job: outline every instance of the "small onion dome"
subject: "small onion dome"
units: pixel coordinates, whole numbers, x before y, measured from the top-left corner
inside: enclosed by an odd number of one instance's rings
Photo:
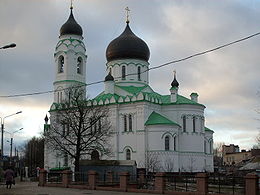
[[[174,79],[171,84],[172,87],[177,87],[178,89],[179,85],[179,84],[177,80],[176,81],[176,77],[174,73]]]
[[[143,60],[148,61],[150,56],[150,52],[148,47],[146,43],[141,39],[135,35],[132,31],[129,26],[129,22],[127,20],[127,24],[125,29],[123,33],[118,37],[111,41],[107,48],[106,53],[106,57],[108,62],[116,59],[123,59],[128,58],[135,59],[139,59]]]
[[[48,119],[49,121],[47,114],[46,115],[44,119],[46,123],[48,123]]]
[[[72,10],[72,6],[70,9],[71,9],[70,15],[68,19],[62,26],[60,30],[60,36],[68,34],[80,35],[81,37],[83,33],[81,26],[78,24],[74,18]]]
[[[114,81],[114,77],[112,76],[110,72],[109,72],[107,76],[105,77],[105,81]]]

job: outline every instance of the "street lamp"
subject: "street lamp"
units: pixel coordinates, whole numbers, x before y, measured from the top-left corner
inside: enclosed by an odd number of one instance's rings
[[[0,117],[1,119],[1,158],[3,161],[3,149],[4,149],[3,145],[3,141],[4,135],[3,136],[4,130],[4,122],[5,118],[11,117],[11,116],[22,113],[22,111],[18,111],[20,112],[17,112],[13,114],[6,116],[2,118],[3,117]]]
[[[0,49],[4,49],[17,47],[16,46],[16,44],[15,43],[11,43],[11,44],[3,46],[4,47],[0,47]]]
[[[4,132],[11,134],[9,135],[11,135],[10,146],[10,165],[12,161],[12,152],[13,140],[14,134],[22,130],[24,128],[20,128],[20,129],[15,131],[11,133],[7,131]]]

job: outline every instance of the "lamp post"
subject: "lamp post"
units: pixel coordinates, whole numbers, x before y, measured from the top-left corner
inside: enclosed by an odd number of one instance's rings
[[[0,117],[1,119],[1,160],[3,160],[3,156],[4,152],[3,154],[4,147],[3,146],[3,142],[4,134],[3,136],[4,130],[4,122],[5,118],[7,118],[15,115],[18,114],[22,113],[22,111],[18,111],[20,112],[17,112],[13,114],[6,116],[2,118],[3,117]]]
[[[20,128],[20,129],[15,131],[11,133],[7,131],[3,131],[10,134],[11,135],[10,144],[10,165],[12,161],[12,152],[13,140],[14,134],[22,130],[24,128]]]
[[[16,47],[16,44],[15,43],[11,43],[11,44],[0,47],[0,49],[5,49],[12,48]]]

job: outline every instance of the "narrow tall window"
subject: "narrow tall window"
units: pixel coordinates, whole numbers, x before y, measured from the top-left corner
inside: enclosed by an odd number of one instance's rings
[[[174,138],[174,150],[175,152],[177,148],[175,147],[177,146],[176,139],[176,135]]]
[[[64,71],[64,58],[61,54],[61,56],[59,56],[58,61],[58,73],[63,73]]]
[[[209,142],[209,148],[210,146],[209,150],[209,153],[212,154],[212,142]]]
[[[196,117],[194,115],[193,120],[193,132],[197,131],[196,130]]]
[[[169,144],[170,139],[169,141],[169,136],[166,136],[165,139],[165,150],[168,151],[169,151],[169,146],[170,142]]]
[[[82,74],[82,63],[83,61],[81,57],[78,57],[77,62],[77,72],[78,74]]]
[[[125,114],[123,119],[124,121],[124,130],[126,133],[127,129],[127,116]]]
[[[206,153],[207,152],[206,147],[206,141],[204,141],[204,153]]]
[[[98,124],[98,128],[99,134],[101,131],[102,126],[101,123],[101,119],[99,119]]]
[[[129,124],[129,131],[132,131],[132,115],[129,115],[129,122],[128,120]]]
[[[142,67],[138,66],[138,81],[141,81],[141,68]]]
[[[126,67],[124,66],[122,66],[122,80],[125,80],[126,78]]]
[[[183,132],[186,132],[186,116],[183,116]]]
[[[131,153],[130,149],[126,149],[126,160],[131,160]]]

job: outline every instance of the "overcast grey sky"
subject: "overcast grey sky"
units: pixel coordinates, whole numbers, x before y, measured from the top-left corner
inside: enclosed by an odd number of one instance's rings
[[[110,41],[116,37],[125,29],[125,6],[130,7],[130,25],[133,31],[147,43],[151,51],[150,66],[152,67],[221,45],[242,38],[260,31],[260,0],[230,0],[226,1],[186,0],[88,0],[74,0],[74,16],[83,29],[83,34],[88,56],[87,69],[87,83],[105,79],[105,51]],[[257,93],[260,89],[259,77],[260,73],[260,35],[248,40],[221,50],[162,68],[150,72],[150,85],[156,91],[163,94],[168,94],[173,75],[173,70],[177,69],[177,78],[180,84],[179,93],[187,97],[193,92],[197,92],[199,96],[199,102],[205,105],[206,126],[215,131],[214,138],[215,142],[222,141],[228,143],[240,144],[240,148],[248,149],[253,145],[260,126],[257,120],[260,116],[254,111],[260,107],[260,97]],[[13,42],[17,44],[16,49],[0,50],[0,95],[8,95],[52,90],[54,78],[54,61],[53,57],[55,46],[58,41],[59,29],[69,16],[70,0],[0,0],[0,46]],[[11,132],[23,127],[23,131],[14,135],[14,143],[18,145],[32,136],[37,135],[42,131],[45,116],[48,111],[53,100],[53,94],[40,95],[17,98],[0,98],[0,116],[3,117],[21,110],[24,113],[5,119],[5,129]],[[103,84],[99,84],[88,87],[88,95],[93,97],[103,90]],[[10,139],[10,134],[5,134],[5,139]],[[5,140],[5,148],[8,152],[8,144]]]

